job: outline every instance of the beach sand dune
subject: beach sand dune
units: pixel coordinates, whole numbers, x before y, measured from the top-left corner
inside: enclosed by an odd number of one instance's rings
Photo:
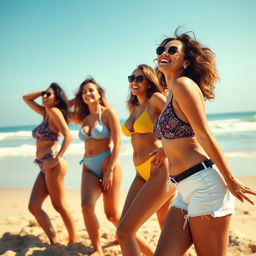
[[[67,202],[74,216],[78,235],[79,242],[70,246],[57,247],[49,246],[47,237],[37,223],[32,215],[28,212],[27,207],[30,191],[26,189],[0,189],[0,203],[1,207],[0,214],[0,255],[10,256],[19,255],[26,256],[31,255],[38,256],[45,255],[50,256],[55,255],[59,255],[63,256],[68,255],[76,256],[81,255],[89,255],[92,251],[87,233],[84,226],[83,219],[80,208],[80,190],[66,190]],[[256,255],[256,206],[252,206],[247,203],[243,204],[237,201],[236,204],[236,213],[233,215],[229,237],[229,243],[228,256],[252,255]],[[121,255],[121,251],[119,245],[112,244],[115,239],[115,228],[105,217],[101,198],[98,203],[96,209],[99,220],[100,220],[102,233],[101,238],[104,249],[104,254],[110,256]],[[67,245],[67,233],[60,217],[52,207],[49,199],[44,203],[44,208],[50,216],[60,242]],[[154,214],[142,227],[139,231],[141,235],[145,237],[149,243],[155,246],[159,237],[160,232],[156,217]],[[247,177],[242,179],[246,184],[255,189],[256,187],[256,177]],[[124,203],[126,192],[122,192],[120,206]],[[196,255],[192,247],[189,252],[190,256]]]

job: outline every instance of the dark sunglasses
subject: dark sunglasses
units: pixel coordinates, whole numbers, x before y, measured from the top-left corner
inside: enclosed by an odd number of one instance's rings
[[[131,75],[132,76],[128,76],[128,81],[130,82],[134,82],[135,81],[139,83],[143,81],[144,80],[144,76],[140,75],[139,76]]]
[[[50,97],[52,93],[51,92],[43,91],[42,93],[41,91],[41,96],[43,96]]]
[[[173,55],[178,52],[178,48],[175,46],[171,46],[167,48],[164,46],[159,46],[158,48],[157,46],[156,53],[157,55],[161,55],[163,52],[167,50],[167,53],[171,55]]]

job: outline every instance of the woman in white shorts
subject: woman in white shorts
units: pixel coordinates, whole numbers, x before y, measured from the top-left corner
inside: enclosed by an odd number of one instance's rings
[[[226,255],[228,244],[228,233],[231,215],[234,211],[234,196],[242,201],[246,200],[253,203],[246,195],[246,193],[256,195],[251,189],[243,185],[239,180],[234,177],[225,160],[222,152],[208,127],[205,111],[204,99],[214,99],[214,85],[218,78],[215,64],[214,53],[208,48],[203,46],[187,33],[178,35],[176,30],[174,38],[165,38],[157,49],[157,69],[162,85],[168,87],[169,93],[165,107],[155,124],[154,133],[157,138],[161,140],[164,152],[169,159],[171,176],[168,185],[174,184],[178,191],[178,195],[171,208],[165,222],[155,254],[157,256],[180,256],[185,254],[190,246],[194,244],[198,256],[222,256]],[[162,160],[155,160],[155,165]]]

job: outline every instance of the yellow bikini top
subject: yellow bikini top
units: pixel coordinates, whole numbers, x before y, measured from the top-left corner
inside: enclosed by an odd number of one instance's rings
[[[141,115],[139,117],[134,123],[133,127],[134,131],[131,131],[126,127],[125,122],[122,126],[122,131],[125,136],[131,136],[132,134],[139,133],[143,133],[141,134],[148,133],[153,133],[154,124],[153,123],[150,117],[145,109]]]

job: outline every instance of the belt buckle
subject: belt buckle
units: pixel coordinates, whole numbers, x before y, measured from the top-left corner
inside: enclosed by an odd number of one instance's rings
[[[170,179],[172,183],[178,183],[175,178],[174,176],[170,176]]]
[[[202,169],[207,169],[208,168],[205,163],[206,162],[201,162],[201,164],[202,164],[204,168]]]

